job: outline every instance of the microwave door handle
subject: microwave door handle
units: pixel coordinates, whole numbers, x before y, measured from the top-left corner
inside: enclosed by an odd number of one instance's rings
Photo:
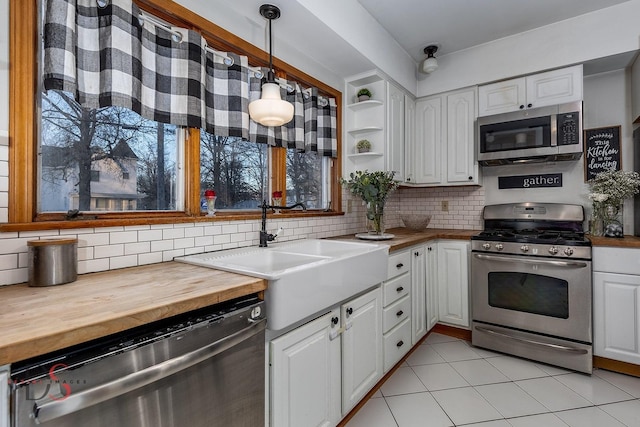
[[[184,370],[231,348],[259,333],[266,328],[266,317],[258,321],[250,322],[248,326],[230,335],[191,352],[185,354],[113,380],[84,391],[69,394],[64,400],[54,400],[41,404],[34,404],[33,411],[33,416],[36,423],[40,424],[83,409],[111,399],[142,387]]]
[[[551,114],[550,119],[550,124],[551,142],[551,146],[554,147],[558,145],[557,142],[557,114]]]
[[[477,259],[520,264],[533,264],[566,268],[584,268],[589,266],[586,262],[574,261],[552,260],[522,258],[508,257],[495,255],[481,254],[477,254],[472,255]]]

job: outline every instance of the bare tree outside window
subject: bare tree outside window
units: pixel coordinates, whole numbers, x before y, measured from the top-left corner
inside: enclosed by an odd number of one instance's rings
[[[52,212],[76,209],[81,211],[126,210],[175,210],[178,204],[176,199],[177,159],[176,127],[147,120],[130,110],[118,107],[108,107],[97,109],[84,108],[75,101],[71,94],[59,91],[47,91],[41,95],[42,112],[41,117],[40,172],[40,212]]]
[[[233,137],[220,137],[201,130],[200,165],[201,194],[207,189],[214,189],[217,197],[216,204],[216,209],[257,209],[262,199],[267,198],[268,184],[268,153],[267,146],[263,144],[258,144]],[[206,210],[206,205],[202,199],[203,210]]]
[[[286,163],[287,203],[292,203],[303,202],[309,209],[324,209],[328,207],[328,203],[325,199],[325,192],[324,194],[329,159],[314,152],[308,153],[299,152],[293,149],[287,150]]]

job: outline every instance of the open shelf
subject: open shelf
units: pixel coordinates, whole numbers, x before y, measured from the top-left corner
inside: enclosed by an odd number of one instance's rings
[[[358,153],[348,154],[347,157],[352,158],[356,158],[361,157],[359,158],[370,157],[379,157],[384,155],[382,153],[374,152],[367,152],[365,153]]]
[[[347,108],[352,109],[350,110],[355,111],[364,110],[365,109],[383,105],[383,102],[379,100],[371,99],[370,100],[358,102],[351,104],[347,105]]]
[[[369,126],[365,127],[348,130],[348,133],[355,136],[360,134],[372,132],[382,131],[383,129],[382,127],[374,126]]]

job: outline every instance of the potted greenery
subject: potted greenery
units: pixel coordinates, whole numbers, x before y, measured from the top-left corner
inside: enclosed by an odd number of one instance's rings
[[[395,172],[391,171],[384,172],[384,171],[369,172],[366,170],[351,173],[348,180],[341,178],[340,183],[347,188],[353,195],[361,197],[366,206],[367,230],[369,234],[378,235],[383,235],[385,230],[383,212],[387,197],[399,186],[400,182],[393,179]]]
[[[364,101],[369,100],[372,96],[372,94],[370,90],[366,88],[361,88],[357,93],[358,102],[359,101]]]
[[[371,144],[368,140],[364,139],[358,141],[356,145],[356,149],[358,153],[365,153],[370,151],[371,149]]]

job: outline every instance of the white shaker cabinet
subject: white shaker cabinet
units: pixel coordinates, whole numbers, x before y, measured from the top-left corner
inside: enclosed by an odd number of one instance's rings
[[[381,287],[377,288],[343,305],[341,311],[344,331],[342,335],[342,411],[345,416],[383,376],[382,348],[382,306]]]
[[[594,355],[640,365],[640,249],[601,247],[594,247],[593,251],[594,327]]]
[[[449,324],[469,328],[469,276],[468,272],[469,242],[443,240],[438,243],[437,255],[438,259],[438,278],[439,286],[438,290],[439,308],[439,321]]]
[[[383,372],[387,372],[410,350],[412,342],[412,327],[413,309],[412,304],[413,298],[412,291],[412,261],[409,249],[391,253],[388,262],[388,276],[386,281],[382,284],[383,298]]]
[[[322,316],[286,333],[270,341],[271,427],[335,426],[382,377],[382,299],[380,286],[334,309]]]
[[[385,158],[386,156],[386,170],[396,172],[394,178],[400,181],[405,181],[405,168],[404,164],[405,160],[405,95],[403,91],[391,83],[387,83],[387,140]]]
[[[426,265],[426,250],[425,246],[418,246],[410,249],[412,257],[411,262],[411,283],[412,311],[411,340],[412,344],[416,344],[428,331],[427,327],[426,290],[426,276],[427,272]]]
[[[583,100],[583,72],[582,65],[564,68],[479,86],[478,92],[479,116],[493,115],[530,108],[536,108],[551,105],[560,104]]]
[[[472,87],[416,100],[415,138],[410,150],[414,155],[407,165],[407,183],[419,185],[478,185],[480,181],[478,165],[475,159],[475,121],[477,116],[476,99],[476,88]]]
[[[437,250],[438,244],[435,242],[431,242],[425,246],[426,275],[425,276],[425,294],[426,302],[425,306],[426,310],[426,328],[428,332],[435,326],[439,319],[438,277],[438,259]]]
[[[271,341],[271,426],[286,427],[317,426],[334,427],[341,418],[341,350],[339,330],[340,310],[336,309]]]

